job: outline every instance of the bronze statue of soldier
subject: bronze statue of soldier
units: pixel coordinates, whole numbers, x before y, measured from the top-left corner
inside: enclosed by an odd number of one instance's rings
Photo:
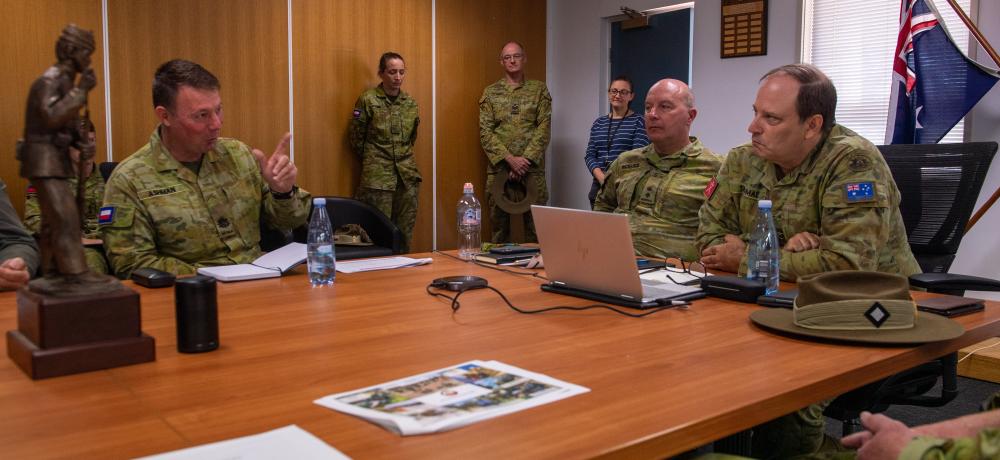
[[[41,293],[62,295],[86,293],[109,289],[105,284],[115,282],[107,277],[88,271],[81,238],[81,218],[73,189],[67,180],[75,175],[69,152],[71,146],[82,152],[81,160],[94,155],[95,146],[83,128],[84,124],[79,112],[86,108],[88,92],[96,86],[96,77],[90,66],[95,44],[93,33],[71,24],[64,28],[56,44],[57,62],[46,70],[32,85],[27,99],[24,138],[16,153],[21,163],[20,176],[28,179],[37,191],[41,212],[39,243],[42,258],[41,277],[29,283],[29,289]]]

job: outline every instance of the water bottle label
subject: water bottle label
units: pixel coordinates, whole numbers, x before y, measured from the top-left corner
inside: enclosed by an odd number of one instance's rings
[[[328,254],[333,254],[334,250],[332,245],[321,245],[316,248],[317,253],[325,255]]]
[[[464,225],[478,225],[480,222],[481,216],[481,211],[477,209],[469,209],[464,212],[462,223]]]

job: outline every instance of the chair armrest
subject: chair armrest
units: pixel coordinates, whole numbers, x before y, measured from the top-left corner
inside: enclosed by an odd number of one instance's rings
[[[967,275],[944,273],[922,273],[909,276],[910,285],[916,287],[924,288],[931,292],[946,291],[966,290],[979,291],[1000,291],[1000,280]]]

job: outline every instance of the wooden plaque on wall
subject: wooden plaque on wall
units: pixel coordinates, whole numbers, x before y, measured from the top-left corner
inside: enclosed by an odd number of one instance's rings
[[[767,45],[767,0],[722,0],[721,9],[721,19],[720,58],[766,55]]]

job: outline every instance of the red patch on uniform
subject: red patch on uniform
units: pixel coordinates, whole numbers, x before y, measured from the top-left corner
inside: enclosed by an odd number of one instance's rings
[[[718,185],[717,179],[713,177],[704,189],[703,193],[706,199],[710,199],[714,193]]]
[[[29,194],[33,194],[37,193],[37,190],[36,189],[33,185],[29,185],[26,190],[26,193]]]

